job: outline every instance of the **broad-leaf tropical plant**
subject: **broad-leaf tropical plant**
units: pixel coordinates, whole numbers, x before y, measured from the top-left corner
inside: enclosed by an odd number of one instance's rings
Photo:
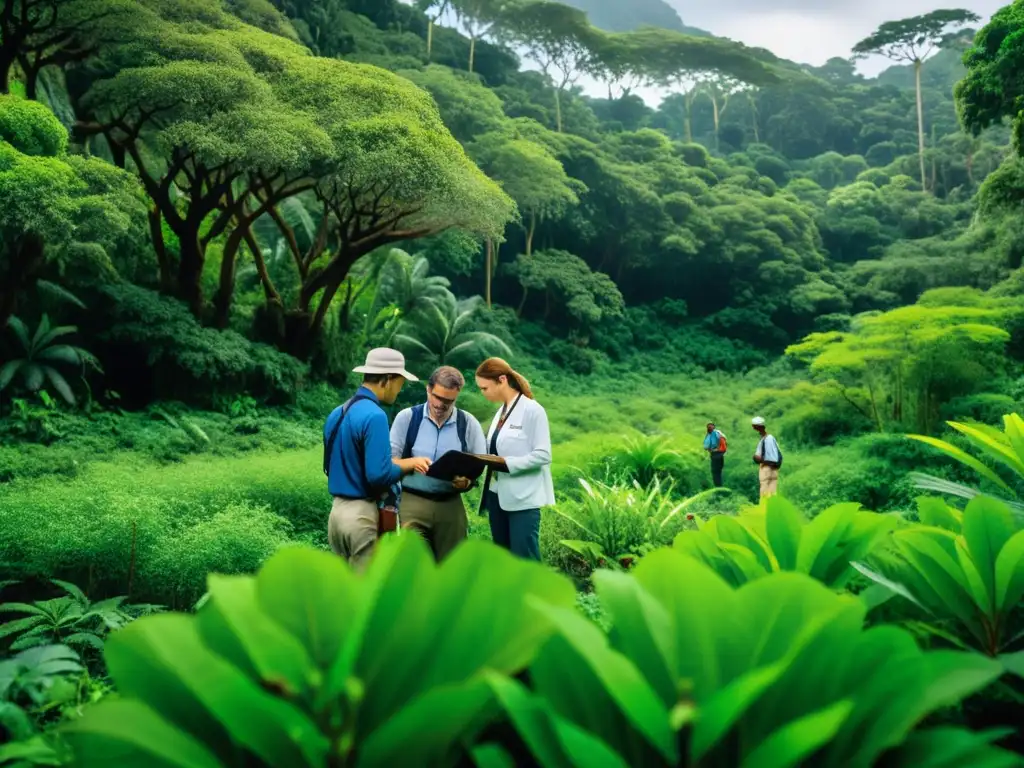
[[[511,357],[512,351],[501,338],[489,332],[472,330],[474,322],[483,304],[483,299],[478,296],[458,300],[449,292],[434,300],[413,318],[401,320],[392,342],[410,358],[426,365],[451,365],[457,367],[472,367],[481,360],[491,356]]]
[[[104,701],[61,729],[75,753],[75,764],[82,767],[153,763],[178,766],[258,765],[285,768],[340,766],[455,765],[482,727],[494,719],[496,707],[487,676],[515,673],[527,666],[553,629],[527,606],[528,597],[553,606],[572,608],[576,597],[571,582],[539,564],[522,561],[486,542],[466,541],[438,568],[419,536],[393,536],[381,542],[367,571],[358,576],[337,556],[303,547],[288,547],[271,557],[256,576],[209,576],[209,597],[194,615],[166,614],[142,618],[115,634],[107,643],[105,659],[120,696]]]
[[[123,627],[140,615],[160,610],[159,606],[147,605],[124,606],[126,597],[116,597],[93,602],[74,584],[59,580],[51,580],[53,584],[65,592],[64,596],[30,603],[10,602],[0,604],[0,614],[6,622],[0,625],[0,640],[8,641],[13,651],[54,643],[102,650],[105,639],[109,632]]]
[[[368,337],[376,335],[380,343],[390,343],[399,323],[404,319],[413,322],[436,305],[445,301],[450,294],[449,287],[450,283],[447,278],[429,275],[430,265],[427,259],[421,255],[413,256],[400,249],[390,249],[377,274],[377,288],[367,319],[366,333]]]
[[[856,572],[851,562],[867,555],[879,540],[896,527],[897,518],[861,510],[859,503],[837,504],[809,519],[781,496],[767,498],[763,506],[736,516],[718,515],[699,525],[698,530],[681,532],[674,540],[673,547],[691,555],[712,568],[729,583],[738,586],[778,571],[795,571],[809,575],[835,591],[844,589]]]
[[[947,422],[948,426],[965,436],[974,452],[1009,470],[1020,482],[1024,484],[1024,419],[1014,412],[1003,416],[1004,431],[982,424],[969,424],[951,421]],[[926,444],[940,451],[975,472],[998,490],[1001,499],[1020,520],[1024,520],[1024,504],[1017,489],[1013,487],[988,465],[972,454],[947,441],[925,435],[911,434],[909,438]],[[972,499],[981,494],[980,490],[922,473],[913,473],[912,477],[918,487],[966,499]]]
[[[573,611],[538,604],[537,613],[556,623],[559,631],[545,644],[529,669],[532,692],[518,682],[491,676],[491,683],[511,721],[539,764],[580,768],[622,766],[811,766],[863,768],[879,764],[916,767],[945,765],[951,741],[965,750],[962,761],[973,766],[1019,765],[1019,758],[991,746],[989,738],[958,729],[913,731],[930,713],[955,704],[999,677],[1002,665],[979,654],[954,651],[922,651],[907,631],[887,626],[865,629],[866,606],[854,597],[837,594],[804,573],[774,573],[736,589],[699,561],[675,550],[661,549],[642,560],[632,575],[603,570],[594,576],[597,593],[612,625],[607,634]],[[496,766],[502,747],[491,744],[478,746],[477,756]]]
[[[22,356],[8,361],[0,369],[0,391],[4,390],[18,378],[26,389],[33,392],[39,391],[48,382],[68,404],[74,405],[76,401],[73,391],[61,370],[61,366],[77,366],[81,377],[87,365],[98,371],[102,370],[97,360],[87,351],[78,347],[62,343],[54,343],[59,339],[77,332],[76,326],[52,326],[47,315],[43,316],[34,333],[31,333],[23,321],[15,315],[9,318],[8,325],[19,344]]]
[[[922,517],[927,523],[895,531],[892,537],[896,557],[876,558],[875,568],[859,562],[857,567],[863,574],[914,602],[932,616],[937,634],[962,646],[977,649],[992,657],[1015,649],[1024,639],[1024,628],[1021,624],[1021,601],[1024,596],[1024,530],[1019,530],[1006,504],[984,496],[978,496],[970,501],[963,513],[948,508],[944,511],[927,502],[922,503]]]
[[[711,489],[677,502],[672,494],[672,484],[657,477],[645,487],[635,480],[625,483],[606,484],[581,478],[579,482],[584,492],[582,497],[574,503],[563,503],[556,507],[557,514],[571,522],[578,531],[581,538],[562,540],[560,544],[583,558],[592,567],[600,565],[628,565],[654,548],[667,543],[672,530],[669,526],[689,507],[725,489]]]

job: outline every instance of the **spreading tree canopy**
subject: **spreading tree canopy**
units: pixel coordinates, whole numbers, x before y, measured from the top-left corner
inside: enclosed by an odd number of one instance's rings
[[[924,116],[921,83],[921,68],[924,61],[939,47],[949,39],[954,30],[966,24],[979,21],[980,16],[966,9],[941,9],[919,16],[884,23],[871,35],[857,43],[853,49],[855,56],[863,57],[869,54],[880,54],[892,60],[912,64],[914,68],[917,104],[920,178],[923,187],[927,187],[925,172]]]

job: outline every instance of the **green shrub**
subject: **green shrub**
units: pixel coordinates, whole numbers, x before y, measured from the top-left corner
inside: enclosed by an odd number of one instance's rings
[[[0,489],[0,570],[19,578],[60,578],[82,585],[90,596],[126,594],[131,583],[131,599],[178,606],[200,587],[205,570],[220,567],[216,558],[224,557],[224,567],[235,567],[232,551],[218,546],[217,536],[230,536],[249,552],[266,552],[271,542],[284,543],[291,534],[310,543],[325,545],[329,500],[322,471],[319,449],[282,454],[267,452],[236,458],[195,459],[160,468],[141,462],[124,461],[89,465],[77,477],[58,483],[48,480],[13,482]],[[202,548],[202,554],[169,558],[161,553],[175,549],[183,538]],[[277,527],[279,518],[285,518],[289,527]],[[232,519],[239,523],[236,534],[229,524]],[[215,523],[208,522],[219,513],[225,513]],[[248,554],[244,562],[256,562]]]
[[[248,504],[236,504],[181,529],[164,539],[146,561],[139,575],[142,582],[161,586],[161,590],[171,595],[170,604],[181,607],[192,605],[204,593],[207,573],[239,574],[252,573],[280,547],[288,542],[291,527],[285,519],[269,511],[268,507],[255,507]]]
[[[267,345],[253,342],[233,331],[224,331],[203,327],[181,302],[127,283],[104,285],[96,302],[97,311],[90,315],[91,330],[99,341],[93,350],[101,360],[117,357],[121,364],[117,366],[108,365],[108,385],[120,392],[130,402],[148,402],[155,399],[186,399],[192,404],[209,405],[218,397],[243,391],[261,400],[279,403],[292,402],[307,376],[307,365]],[[118,371],[126,372],[124,378],[118,379]]]
[[[939,766],[952,751],[971,766],[1015,765],[1014,757],[990,745],[997,734],[974,734],[956,727],[920,728],[925,719],[991,683],[1004,671],[1000,663],[973,653],[920,651],[908,634],[894,627],[865,629],[863,603],[835,594],[802,573],[775,573],[734,590],[700,562],[665,549],[641,561],[635,575],[603,572],[596,577],[598,598],[611,627],[607,634],[578,611],[571,582],[539,565],[516,559],[490,545],[470,541],[437,568],[419,537],[389,537],[383,542],[364,577],[355,577],[339,557],[293,548],[275,555],[255,577],[211,576],[208,601],[194,615],[145,616],[108,640],[105,658],[120,694],[86,709],[82,717],[59,728],[80,767],[154,763],[212,766],[239,763],[264,766],[517,764],[609,766],[860,765]]]

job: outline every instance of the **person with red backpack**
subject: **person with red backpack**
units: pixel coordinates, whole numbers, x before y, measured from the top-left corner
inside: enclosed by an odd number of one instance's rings
[[[727,450],[727,443],[726,436],[710,421],[707,425],[707,435],[704,441],[703,448],[708,452],[710,457],[712,480],[715,488],[723,486],[724,457]]]

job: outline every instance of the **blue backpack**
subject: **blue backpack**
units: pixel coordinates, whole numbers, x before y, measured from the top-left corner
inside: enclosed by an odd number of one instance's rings
[[[411,458],[412,452],[424,415],[425,403],[413,407],[411,419],[407,433],[402,458],[404,459]],[[467,441],[468,419],[465,413],[460,408],[456,413],[457,417],[456,428],[462,451],[467,453]]]

